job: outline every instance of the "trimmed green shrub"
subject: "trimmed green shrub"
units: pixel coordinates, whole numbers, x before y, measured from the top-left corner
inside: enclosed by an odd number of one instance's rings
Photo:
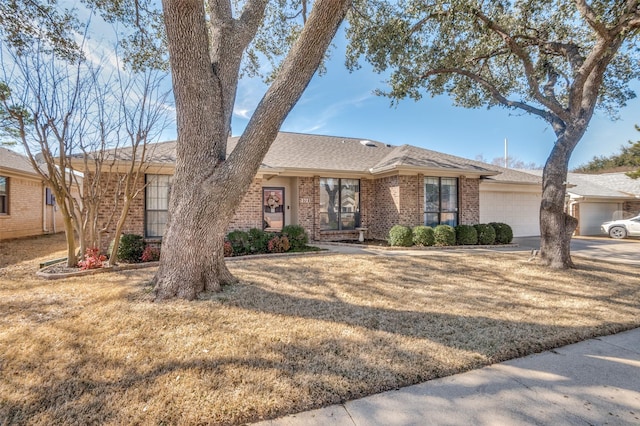
[[[248,231],[248,253],[253,254],[266,253],[268,249],[267,248],[269,241],[274,235],[263,230],[255,228],[253,228]]]
[[[421,225],[413,228],[412,232],[413,244],[420,246],[430,246],[434,245],[434,232],[433,228],[426,226]]]
[[[413,245],[412,235],[412,231],[409,227],[401,225],[394,225],[390,230],[388,240],[389,245],[394,246],[409,247]]]
[[[456,241],[458,245],[476,245],[478,241],[478,236],[476,228],[471,225],[460,224],[455,227],[456,237]]]
[[[231,245],[233,254],[237,256],[242,255],[249,254],[251,245],[249,235],[246,231],[236,230],[231,232],[227,236],[227,240]]]
[[[142,261],[142,256],[145,249],[145,244],[142,236],[134,234],[121,234],[120,240],[117,254],[119,261],[130,263],[138,263]]]
[[[300,250],[305,248],[308,242],[308,236],[305,230],[302,226],[296,225],[288,225],[283,227],[281,234],[282,235],[287,237],[289,241],[290,246],[290,250],[295,251]]]
[[[496,239],[496,233],[493,227],[487,224],[478,224],[474,226],[478,235],[478,244],[483,245],[491,245],[495,243]]]
[[[456,233],[455,229],[451,226],[447,225],[437,225],[434,230],[434,242],[436,246],[452,246],[456,244]]]
[[[488,224],[493,227],[496,233],[496,243],[501,244],[510,244],[513,238],[513,233],[512,229],[508,224],[502,223],[493,222]]]

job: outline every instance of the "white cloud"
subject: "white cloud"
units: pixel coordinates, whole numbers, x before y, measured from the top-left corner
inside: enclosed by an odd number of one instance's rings
[[[265,92],[268,87],[259,79],[257,78],[245,79],[240,80],[237,90],[236,100],[233,111],[233,115],[241,119],[246,120],[250,119],[250,118]]]
[[[349,109],[363,107],[367,100],[373,98],[373,94],[366,92],[353,97],[328,104],[322,105],[322,101],[325,97],[318,94],[311,94],[296,106],[283,125],[283,130],[302,133],[332,133],[332,125],[341,121],[335,119],[340,117],[349,116]]]

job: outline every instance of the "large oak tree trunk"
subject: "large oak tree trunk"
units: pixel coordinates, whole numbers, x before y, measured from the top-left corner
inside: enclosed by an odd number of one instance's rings
[[[160,281],[156,291],[157,298],[162,299],[176,297],[192,300],[200,293],[220,291],[222,285],[233,283],[234,279],[225,264],[223,254],[223,238],[234,213],[230,197],[225,197],[224,190],[208,191],[198,185],[188,189],[188,193],[181,197],[179,202],[173,204],[172,214],[180,220],[172,220],[166,232],[162,248],[163,257],[157,276]]]
[[[208,33],[202,0],[164,0],[163,5],[172,72],[178,130],[176,167],[169,208],[169,219],[162,246],[160,264],[155,280],[156,300],[177,297],[192,300],[203,291],[219,291],[222,285],[233,282],[234,278],[225,265],[223,254],[223,240],[236,209],[247,191],[280,126],[305,89],[318,67],[350,4],[349,0],[317,0],[298,40],[285,60],[277,77],[263,98],[229,158],[225,158],[226,146],[241,58],[245,47],[251,40],[263,15],[265,1],[261,0],[247,1],[248,12],[241,15],[247,19],[244,26],[237,21],[225,21],[225,11],[218,10],[225,2],[209,2],[213,30]],[[212,37],[212,49],[210,54],[208,34]]]
[[[559,269],[570,268],[574,267],[570,253],[570,244],[572,236],[578,224],[578,220],[565,212],[566,203],[568,164],[571,154],[586,129],[586,124],[583,129],[571,129],[561,132],[557,141],[544,167],[542,199],[540,210],[540,219],[541,241],[540,254],[542,263],[550,267]]]

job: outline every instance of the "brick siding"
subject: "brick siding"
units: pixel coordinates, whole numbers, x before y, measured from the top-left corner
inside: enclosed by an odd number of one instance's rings
[[[251,184],[244,198],[236,210],[234,218],[231,222],[229,228],[231,230],[243,230],[245,231],[254,228],[263,229],[262,208],[262,179],[255,179]]]
[[[459,197],[459,224],[471,225],[478,224],[480,215],[479,190],[479,179],[474,179],[463,177],[459,177],[459,188],[460,192]]]
[[[316,203],[315,189],[319,184],[319,178],[313,177],[300,177],[298,180],[298,224],[304,228],[311,239],[315,238],[316,224],[315,220],[317,208]]]
[[[121,204],[115,205],[115,200],[122,201],[122,191],[119,190],[117,182],[124,174],[114,173],[103,173],[102,177],[104,184],[104,190],[98,210],[98,225],[99,229],[106,228],[107,230],[101,237],[100,246],[101,252],[106,252],[114,235],[116,224],[119,218]],[[132,201],[122,231],[125,234],[131,234],[144,235],[145,213],[144,187],[145,183],[144,178],[140,178],[135,189],[139,193]],[[85,195],[88,187],[94,179],[95,173],[87,172],[84,177],[85,191]],[[109,227],[106,225],[110,219]]]
[[[374,180],[373,191],[370,226],[367,237],[377,239],[386,239],[392,226],[399,224],[411,227],[423,224],[423,206],[424,202],[423,175],[405,176],[394,175]]]
[[[367,228],[366,238],[386,239],[390,228],[398,223],[411,227],[423,224],[424,192],[424,175],[410,176],[395,175],[377,179],[360,179],[360,208],[361,226]],[[336,231],[321,231],[319,214],[320,198],[320,176],[297,178],[297,223],[306,230],[311,240],[319,241],[354,240],[358,238],[359,232],[354,230]],[[237,210],[235,216],[230,225],[229,230],[245,230],[256,228],[262,229],[262,180],[257,178],[253,182]],[[460,178],[460,223],[469,224],[479,223],[479,179]],[[134,200],[125,227],[125,232],[144,235],[144,191],[141,191],[139,198]],[[106,203],[100,208],[100,217],[104,218],[113,208],[112,204]],[[111,230],[104,239],[103,244],[107,246],[113,231]],[[112,199],[112,191],[106,199]]]
[[[39,178],[28,178],[21,176],[17,176],[6,173],[1,175],[8,178],[8,214],[0,214],[0,240],[26,237],[64,231],[64,224],[62,215],[58,209],[45,203],[45,186]],[[43,223],[43,207],[46,212],[46,222]]]

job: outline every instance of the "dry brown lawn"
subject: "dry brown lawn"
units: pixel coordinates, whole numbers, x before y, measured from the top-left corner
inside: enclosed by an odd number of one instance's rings
[[[640,275],[634,267],[577,260],[578,270],[553,273],[526,261],[526,254],[471,251],[464,253],[432,251],[425,257],[311,255],[303,257],[239,260],[229,264],[241,283],[198,301],[153,303],[148,283],[155,270],[147,269],[45,282],[32,276],[40,259],[63,256],[64,245],[61,236],[36,239],[41,249],[28,248],[29,241],[16,241],[0,245],[0,424],[197,424],[237,424],[297,412],[419,382],[596,336],[640,326]]]

